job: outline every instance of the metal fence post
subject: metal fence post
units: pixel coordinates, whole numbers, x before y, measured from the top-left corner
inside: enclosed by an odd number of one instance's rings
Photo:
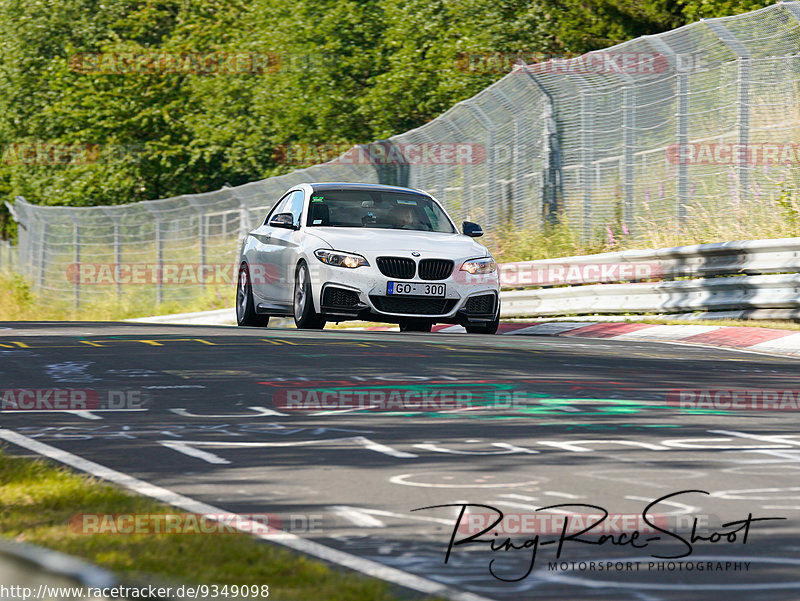
[[[21,265],[24,261],[25,256],[24,249],[28,242],[28,225],[23,222],[15,205],[17,202],[25,202],[23,197],[16,196],[14,205],[7,201],[4,203],[8,210],[11,217],[18,225],[18,232],[16,250],[16,262],[14,270],[21,273]],[[13,252],[11,258],[12,265],[14,263]],[[19,229],[24,231],[26,235],[23,236]]]
[[[462,215],[458,216],[463,220],[468,220],[470,214],[472,210],[471,164],[461,165],[462,194],[461,199],[462,199],[461,208]],[[445,120],[443,125],[453,133],[455,139],[460,139],[466,141],[470,140],[453,120]]]
[[[591,157],[592,133],[590,129],[590,117],[591,103],[589,99],[589,94],[581,87],[580,95],[581,117],[581,161],[582,165],[581,176],[581,185],[583,189],[583,234],[584,240],[588,240],[591,236],[593,223],[592,214],[592,164]]]
[[[678,147],[677,160],[678,166],[676,214],[679,227],[685,223],[687,213],[686,209],[690,202],[689,193],[689,180],[688,165],[684,155],[689,143],[689,96],[690,84],[688,67],[682,63],[680,56],[665,42],[657,36],[646,35],[642,38],[658,51],[664,54],[670,60],[670,64],[677,74],[677,108],[676,112],[677,120],[677,130],[676,134]]]
[[[554,100],[552,94],[542,82],[532,72],[528,65],[523,63],[522,70],[527,76],[526,80],[536,87],[544,96],[545,104],[542,118],[545,125],[545,137],[543,147],[544,162],[546,166],[543,181],[543,196],[542,200],[544,219],[547,223],[554,224],[558,218],[558,213],[563,197],[563,184],[560,145],[556,120],[556,113]]]
[[[239,198],[240,215],[239,222],[239,239],[240,241],[247,235],[251,228],[249,212],[246,202],[243,199]]]
[[[120,224],[115,220],[114,227],[114,237],[115,259],[115,268],[116,290],[118,301],[121,301],[122,293],[119,272],[120,266],[122,262],[121,239]]]
[[[678,104],[678,130],[677,134],[678,146],[678,203],[677,212],[679,225],[683,225],[686,219],[687,207],[691,201],[689,197],[689,187],[688,164],[683,152],[688,148],[689,140],[689,73],[681,70],[678,74],[677,86]]]
[[[157,259],[157,304],[163,304],[163,249],[162,224],[160,218],[156,217],[155,228]]]
[[[521,120],[523,113],[517,110],[513,102],[497,87],[489,88],[488,93],[494,96],[502,107],[511,115],[514,126],[514,139],[511,159],[512,163],[511,174],[513,185],[510,184],[504,192],[505,208],[504,221],[512,220],[515,213],[514,208],[518,204],[517,215],[524,215],[525,163],[523,159],[525,152],[522,143],[522,129]],[[539,206],[536,212],[537,218],[537,226],[541,227],[542,204],[543,198],[539,195]],[[497,152],[494,159],[498,159]],[[509,155],[504,152],[505,157]]]
[[[74,216],[71,216],[73,221],[73,231],[74,253],[74,263],[77,267],[77,276],[74,283],[74,307],[77,311],[80,307],[80,271],[81,255],[81,235],[79,222],[75,218]]]
[[[744,157],[736,163],[736,167],[740,199],[746,201],[749,196],[749,167],[748,162],[749,150],[750,116],[750,86],[751,52],[724,24],[717,19],[703,19],[702,22],[707,25],[716,36],[738,57],[737,108],[738,143],[744,151]]]
[[[121,301],[122,294],[120,278],[120,266],[122,262],[121,241],[121,232],[119,218],[114,214],[110,208],[106,207],[100,207],[113,225],[114,255],[115,266],[114,271],[114,277],[116,284],[116,294],[118,301]]]
[[[163,304],[163,251],[162,222],[159,214],[157,213],[146,204],[142,207],[152,214],[154,218],[156,254],[157,271],[156,278],[156,301],[158,305]]]
[[[46,235],[47,225],[45,221],[37,217],[34,221],[38,225],[39,239],[38,267],[37,280],[37,287],[41,290],[43,289],[45,281],[46,259]]]
[[[498,191],[501,195],[503,190],[498,190],[495,166],[495,128],[493,123],[479,106],[469,101],[465,101],[463,104],[475,117],[487,132],[488,149],[486,154],[487,158],[487,173],[486,177],[487,193],[487,220],[491,228],[496,225],[496,211],[498,203]]]
[[[623,179],[622,183],[623,193],[623,209],[622,214],[623,222],[631,234],[635,234],[634,222],[635,214],[634,210],[635,176],[635,146],[636,142],[635,119],[635,89],[633,83],[633,78],[625,73],[626,81],[623,90],[623,104],[622,108],[623,114]]]
[[[197,212],[198,216],[199,257],[201,266],[200,273],[206,274],[205,266],[207,258],[206,253],[207,240],[206,239],[206,225],[207,217],[204,208],[198,204],[196,200],[191,197],[187,199]],[[205,276],[202,282],[202,287],[206,288]]]
[[[591,104],[584,80],[580,75],[572,74],[566,80],[578,93],[580,100],[580,135],[581,145],[580,154],[581,160],[580,181],[583,194],[583,208],[582,241],[587,241],[591,238],[593,222],[592,215],[593,204],[592,191],[592,155],[591,151],[592,139],[592,130],[589,129],[590,123]]]

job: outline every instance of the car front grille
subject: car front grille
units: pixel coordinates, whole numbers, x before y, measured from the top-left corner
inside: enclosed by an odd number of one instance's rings
[[[354,291],[330,286],[326,286],[323,296],[322,305],[326,307],[347,308],[356,308],[359,304],[359,295]]]
[[[413,259],[399,257],[380,257],[376,259],[378,267],[382,274],[390,278],[407,279],[412,279],[416,272],[416,265]]]
[[[389,313],[393,313],[413,315],[438,315],[445,314],[451,311],[456,301],[455,299],[408,297],[388,297],[372,296],[371,300],[378,310]]]
[[[468,298],[465,307],[465,312],[473,314],[489,314],[494,313],[495,305],[495,294],[486,294]]]
[[[422,259],[419,264],[419,275],[422,280],[442,280],[448,278],[453,271],[454,263],[452,260],[442,259]]]

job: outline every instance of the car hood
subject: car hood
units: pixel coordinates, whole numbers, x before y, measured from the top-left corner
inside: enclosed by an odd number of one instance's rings
[[[407,253],[415,251],[428,255],[451,258],[471,256],[476,257],[488,255],[488,250],[473,239],[462,234],[454,233],[441,233],[390,229],[316,227],[307,232],[320,239],[333,249],[361,254],[366,253],[400,252]]]

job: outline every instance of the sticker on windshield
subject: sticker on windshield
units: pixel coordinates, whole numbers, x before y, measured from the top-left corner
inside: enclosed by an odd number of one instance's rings
[[[322,202],[324,199],[324,197],[320,196],[313,196],[311,202]]]
[[[323,222],[322,221],[321,219],[315,219],[314,221],[313,219],[312,225],[319,225]]]
[[[399,199],[396,201],[398,205],[409,205],[414,206],[418,205],[416,200],[401,200]]]

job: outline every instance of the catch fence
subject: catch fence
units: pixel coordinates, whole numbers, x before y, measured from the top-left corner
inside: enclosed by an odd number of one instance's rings
[[[800,186],[800,2],[782,2],[751,13],[697,22],[659,35],[645,36],[579,57],[516,65],[503,79],[421,127],[375,143],[355,147],[334,160],[280,176],[206,193],[117,206],[61,207],[31,205],[18,197],[11,209],[20,226],[14,268],[27,275],[41,291],[76,303],[114,297],[137,303],[176,301],[219,284],[184,266],[234,265],[240,237],[259,222],[287,188],[301,182],[328,181],[384,183],[422,188],[438,198],[455,219],[478,221],[489,231],[509,223],[534,230],[561,218],[586,240],[606,231],[635,238],[649,231],[678,231],[692,220],[729,221],[779,215],[781,195]],[[172,279],[149,275],[132,287],[119,273],[121,264],[153,274],[172,268]],[[465,69],[484,69],[497,62],[497,55],[467,55],[461,63]],[[12,264],[8,249],[0,248],[0,270]],[[94,270],[91,285],[79,276],[81,269]]]

